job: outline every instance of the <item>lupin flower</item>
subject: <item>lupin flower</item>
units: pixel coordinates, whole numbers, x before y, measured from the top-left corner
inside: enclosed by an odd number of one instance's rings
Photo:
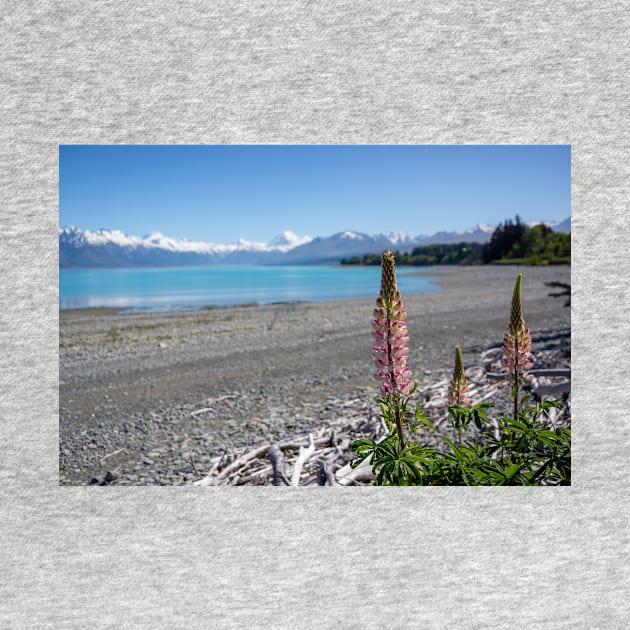
[[[449,405],[456,405],[467,406],[471,404],[471,398],[467,394],[469,387],[467,378],[465,374],[460,345],[455,347],[455,364],[452,378],[449,385],[447,400]]]
[[[504,334],[504,339],[502,363],[512,377],[516,379],[520,373],[524,378],[528,377],[527,370],[532,367],[531,338],[529,331],[525,326],[522,310],[521,293],[522,274],[519,274],[516,281],[513,294],[511,309],[511,315],[509,325],[509,332]]]
[[[381,255],[382,272],[380,293],[377,302],[377,307],[374,311],[373,334],[376,342],[373,348],[375,355],[375,362],[377,369],[375,376],[381,383],[382,392],[386,395],[393,394],[398,396],[411,394],[415,386],[411,380],[412,374],[407,366],[407,362],[409,350],[407,345],[409,340],[405,321],[406,315],[400,293],[397,289],[394,254],[390,251],[386,251]]]

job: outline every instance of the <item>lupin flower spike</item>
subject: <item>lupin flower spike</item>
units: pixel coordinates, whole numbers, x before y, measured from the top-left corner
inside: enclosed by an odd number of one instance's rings
[[[395,259],[393,253],[390,251],[384,251],[381,256],[381,287],[379,297],[390,302],[395,298],[397,291],[397,286],[395,264]]]
[[[448,395],[447,399],[449,405],[458,405],[467,406],[471,404],[471,399],[467,393],[469,388],[468,381],[465,374],[460,346],[455,346],[455,364],[452,378],[449,385]]]
[[[386,251],[381,255],[382,270],[380,294],[377,300],[377,307],[374,311],[373,334],[376,342],[373,347],[377,369],[375,376],[382,383],[381,388],[384,395],[406,396],[413,392],[416,384],[411,382],[412,373],[407,367],[408,351],[407,345],[409,340],[405,321],[406,315],[400,293],[397,289],[394,254],[390,251]]]
[[[507,370],[509,375],[516,379],[520,375],[527,379],[527,370],[532,367],[531,338],[529,331],[525,326],[522,310],[521,295],[522,274],[519,274],[516,281],[513,294],[511,309],[511,315],[509,325],[509,332],[504,334],[504,342],[502,363]]]

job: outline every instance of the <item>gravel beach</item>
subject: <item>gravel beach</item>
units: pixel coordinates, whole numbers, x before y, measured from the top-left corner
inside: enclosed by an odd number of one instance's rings
[[[348,414],[372,413],[377,387],[371,357],[371,317],[378,288],[373,299],[200,309],[196,311],[121,315],[114,309],[65,310],[60,312],[60,484],[168,485],[190,483],[204,474],[211,458],[231,448],[259,445],[294,436],[299,438]],[[451,376],[454,345],[461,345],[466,366],[476,364],[482,351],[500,344],[508,322],[512,291],[517,274],[523,272],[523,301],[525,321],[535,339],[562,335],[567,344],[570,332],[570,309],[564,306],[565,299],[550,297],[546,281],[570,282],[570,267],[477,266],[473,267],[441,267],[436,273],[402,267],[397,273],[429,273],[441,290],[429,293],[404,295],[410,339],[409,366],[422,387]]]

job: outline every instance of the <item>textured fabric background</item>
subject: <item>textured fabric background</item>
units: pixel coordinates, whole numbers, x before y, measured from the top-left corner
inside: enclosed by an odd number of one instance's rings
[[[3,2],[1,15],[0,232],[2,307],[0,379],[0,628],[47,628],[628,628],[628,552],[628,320],[627,249],[630,8],[628,2],[469,3],[455,9],[441,2],[170,2]],[[571,143],[573,167],[573,372],[574,484],[564,489],[247,489],[58,487],[57,149],[59,143]]]

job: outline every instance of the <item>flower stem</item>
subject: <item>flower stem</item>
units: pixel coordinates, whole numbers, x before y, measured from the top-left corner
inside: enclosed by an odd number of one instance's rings
[[[513,375],[513,388],[514,410],[513,419],[517,421],[519,408],[518,403],[519,378],[517,369],[515,367]]]
[[[403,431],[401,413],[400,404],[400,400],[398,396],[395,396],[394,401],[395,422],[401,449],[405,448],[405,440]]]

